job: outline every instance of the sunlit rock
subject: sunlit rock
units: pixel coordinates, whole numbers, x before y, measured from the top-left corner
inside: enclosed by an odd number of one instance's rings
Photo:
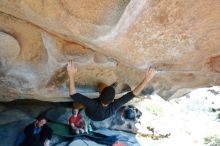
[[[88,1],[84,0],[78,1],[63,0],[57,1],[33,1],[23,0],[17,1],[5,0],[0,2],[0,78],[0,101],[7,101],[16,99],[31,98],[52,101],[60,101],[71,100],[68,96],[68,78],[65,70],[66,62],[72,58],[76,63],[79,71],[76,75],[76,80],[78,91],[94,97],[98,95],[95,90],[88,92],[82,86],[92,89],[96,89],[98,82],[104,82],[109,85],[117,81],[122,84],[126,84],[133,88],[144,77],[144,70],[151,66],[157,69],[158,73],[145,90],[145,93],[156,93],[160,95],[165,99],[172,99],[183,95],[196,88],[216,85],[220,85],[220,48],[220,1],[209,1],[201,0],[197,1],[183,0],[173,0],[169,1],[161,0],[105,0],[101,1],[95,0]]]

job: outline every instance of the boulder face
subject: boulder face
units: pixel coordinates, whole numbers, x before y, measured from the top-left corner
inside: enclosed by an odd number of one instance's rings
[[[193,1],[189,0],[172,0],[168,1],[164,0],[101,0],[81,0],[37,1],[21,0],[17,1],[7,0],[3,0],[0,4],[0,101],[8,101],[16,99],[31,98],[50,101],[60,101],[71,100],[68,96],[68,80],[65,67],[68,60],[73,59],[79,68],[76,77],[77,91],[93,96],[97,95],[96,87],[99,82],[103,82],[110,85],[115,82],[128,85],[132,88],[143,78],[144,70],[150,66],[154,67],[159,71],[146,89],[144,94],[157,93],[165,99],[178,97],[196,88],[216,85],[220,85],[220,1],[216,0],[212,0],[208,1],[204,0]]]

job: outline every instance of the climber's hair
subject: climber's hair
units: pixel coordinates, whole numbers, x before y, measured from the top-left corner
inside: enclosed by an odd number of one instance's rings
[[[42,115],[40,115],[36,118],[39,122],[40,121],[44,119],[47,121],[47,120],[46,116]]]
[[[109,87],[105,87],[102,91],[100,95],[99,99],[101,102],[101,103],[105,104],[109,104],[114,100],[115,96],[115,89],[111,86],[107,86]]]

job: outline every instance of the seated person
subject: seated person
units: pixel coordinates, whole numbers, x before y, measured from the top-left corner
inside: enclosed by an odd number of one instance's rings
[[[86,126],[85,122],[81,114],[80,114],[78,109],[73,109],[72,111],[72,115],[69,119],[69,123],[71,127],[72,133],[74,134],[78,134],[87,133]]]
[[[20,134],[19,141],[17,141],[16,146],[48,146],[50,145],[50,141],[52,137],[52,129],[46,125],[47,121],[45,117],[41,115],[37,117],[37,120],[25,127],[24,131],[21,136]]]

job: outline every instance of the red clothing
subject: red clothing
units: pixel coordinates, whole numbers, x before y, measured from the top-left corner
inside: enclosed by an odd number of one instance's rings
[[[82,127],[80,125],[80,121],[82,118],[81,114],[77,114],[77,116],[76,117],[72,116],[69,118],[69,123],[71,124],[72,123],[77,127]]]

